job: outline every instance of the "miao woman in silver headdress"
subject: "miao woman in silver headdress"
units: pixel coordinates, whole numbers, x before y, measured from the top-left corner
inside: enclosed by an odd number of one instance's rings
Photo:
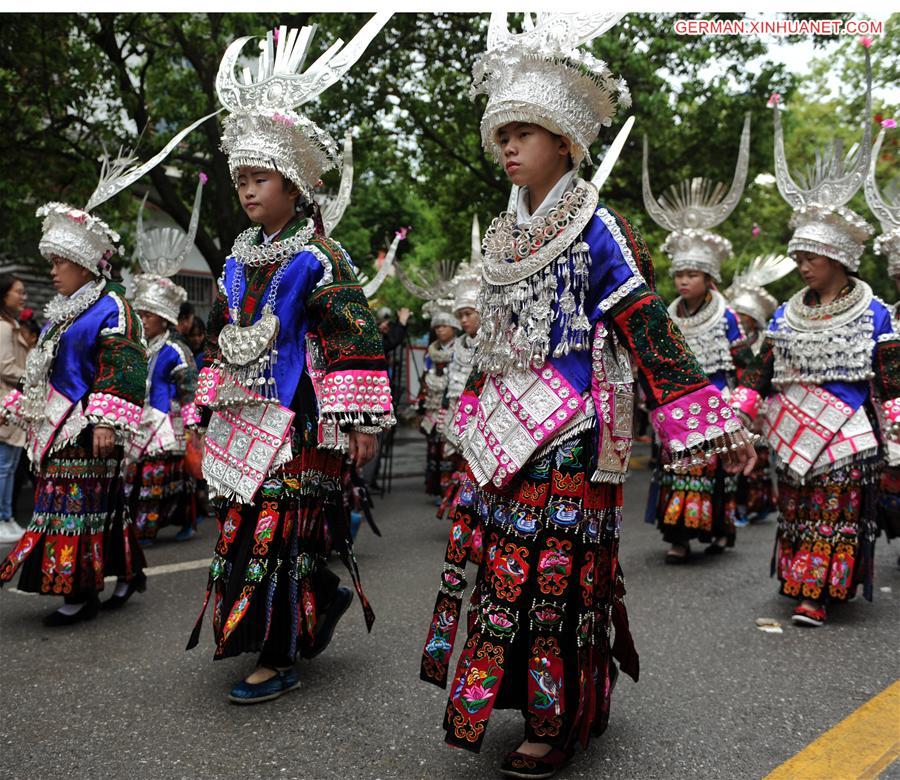
[[[791,176],[785,158],[778,103],[774,102],[776,172],[780,193],[794,209],[790,224],[794,231],[787,248],[806,286],[778,308],[769,324],[762,349],[733,395],[732,404],[753,418],[766,400],[764,429],[775,463],[778,482],[779,522],[773,568],[779,579],[781,593],[799,602],[792,615],[795,624],[818,627],[825,622],[827,604],[848,601],[861,586],[864,597],[871,599],[878,482],[886,451],[894,449],[900,416],[897,338],[890,311],[857,274],[864,245],[874,232],[867,222],[845,205],[864,181],[871,154],[871,77],[870,73],[862,145],[845,159],[839,143],[825,153],[824,160],[800,187]]]
[[[246,67],[240,77],[235,71],[249,37],[231,43],[220,65],[216,83],[219,99],[229,112],[224,124],[223,145],[242,207],[254,225],[238,236],[227,259],[209,321],[205,366],[200,372],[196,400],[205,424],[203,471],[218,516],[219,532],[203,609],[187,647],[197,645],[206,606],[211,605],[216,660],[248,652],[258,654],[256,668],[232,689],[228,698],[239,705],[271,700],[299,686],[295,657],[311,658],[324,650],[354,596],[325,565],[332,550],[348,565],[369,629],[375,618],[361,588],[352,545],[347,493],[354,470],[374,457],[377,434],[395,423],[381,339],[351,260],[340,244],[330,238],[313,194],[323,172],[340,164],[339,148],[329,134],[296,109],[342,78],[391,16],[379,12],[346,45],[338,41],[301,73],[315,28],[274,30],[262,42],[255,75]]]
[[[148,346],[148,377],[140,429],[127,452],[126,496],[138,536],[144,546],[152,545],[160,528],[172,525],[179,526],[178,541],[190,539],[196,531],[196,503],[194,482],[183,468],[187,434],[200,423],[194,400],[198,370],[190,349],[177,330],[180,308],[187,300],[187,292],[170,278],[179,271],[193,243],[199,221],[201,197],[205,177],[202,173],[196,189],[192,216],[188,232],[172,227],[143,229],[144,198],[138,215],[136,255],[142,272],[133,278],[132,303],[142,321]]]
[[[453,510],[440,588],[423,653],[421,678],[450,690],[443,724],[449,744],[478,752],[494,708],[514,708],[524,714],[524,737],[505,758],[500,771],[514,777],[549,777],[608,723],[611,693],[620,667],[636,680],[639,664],[628,627],[618,549],[624,479],[630,458],[635,382],[641,382],[664,447],[674,452],[673,469],[719,452],[734,470],[754,459],[751,439],[702,370],[653,289],[652,263],[641,236],[614,208],[599,202],[598,188],[577,174],[599,132],[629,100],[626,84],[580,46],[613,25],[617,14],[544,14],[519,35],[509,33],[504,13],[491,18],[487,52],[475,61],[475,90],[489,96],[481,127],[483,143],[519,188],[509,211],[494,219],[483,241],[484,266],[479,305],[482,320],[472,372],[455,420],[470,473]],[[468,613],[462,609],[466,565],[479,538],[482,554]],[[467,613],[468,635],[454,672],[448,667],[459,624]]]
[[[670,274],[674,277],[679,296],[669,307],[669,315],[680,329],[711,383],[727,396],[736,383],[737,370],[749,364],[752,354],[738,316],[716,287],[721,281],[721,264],[732,255],[731,242],[711,230],[729,216],[740,200],[748,170],[750,116],[745,120],[734,178],[729,189],[701,178],[694,178],[671,188],[657,201],[651,194],[647,164],[647,142],[644,138],[643,190],[645,207],[657,223],[670,230],[662,249],[671,257]],[[657,526],[670,546],[665,559],[669,564],[683,564],[689,561],[691,539],[707,543],[706,554],[720,554],[735,543],[735,523],[737,519],[737,475],[727,473],[719,458],[714,458],[706,463],[695,465],[685,473],[666,472],[660,464],[655,478],[660,486],[656,511]]]

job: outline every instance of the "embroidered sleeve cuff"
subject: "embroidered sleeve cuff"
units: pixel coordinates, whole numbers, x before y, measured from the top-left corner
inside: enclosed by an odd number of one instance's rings
[[[142,413],[142,408],[119,397],[108,393],[93,392],[89,395],[85,411],[85,415],[89,422],[95,425],[101,424],[120,430],[136,433],[140,424]]]
[[[727,434],[735,441],[742,442],[750,438],[740,421],[717,389],[710,385],[654,409],[651,418],[662,445],[672,456],[673,460],[684,460],[702,452],[708,455],[715,454],[714,447],[722,447],[723,439]]]
[[[882,402],[881,407],[884,431],[883,432],[886,438],[894,442],[900,442],[900,397]]]
[[[755,420],[759,412],[762,400],[760,393],[753,389],[745,386],[738,386],[732,393],[729,400],[729,404],[733,409],[746,415],[751,420]]]
[[[322,379],[320,385],[319,406],[320,418],[330,418],[342,426],[377,426],[383,429],[388,428],[395,424],[388,374],[383,371],[339,371],[327,373]]]
[[[200,425],[201,421],[200,411],[194,402],[186,403],[182,408],[182,418],[185,426],[189,428],[195,428]]]
[[[462,439],[464,435],[470,420],[476,416],[479,404],[479,400],[477,396],[470,391],[465,391],[460,398],[456,415],[451,423],[452,435],[458,441]]]
[[[194,404],[198,407],[209,406],[214,403],[217,397],[218,388],[221,380],[221,375],[218,369],[207,366],[200,370],[197,382],[197,387],[194,399]]]
[[[7,394],[0,403],[0,416],[9,422],[17,425],[24,426],[24,421],[22,417],[22,403],[23,395],[19,390],[15,389]]]

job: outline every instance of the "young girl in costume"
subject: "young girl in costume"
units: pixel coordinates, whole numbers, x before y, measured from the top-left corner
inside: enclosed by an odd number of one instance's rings
[[[764,430],[775,462],[778,485],[779,522],[773,564],[783,594],[799,602],[792,615],[795,624],[817,627],[825,623],[827,603],[850,600],[862,584],[864,597],[871,599],[878,480],[885,442],[895,441],[900,408],[895,400],[898,394],[898,344],[889,310],[857,275],[864,245],[874,230],[857,214],[846,206],[866,176],[871,148],[871,76],[870,72],[862,144],[854,162],[820,169],[803,189],[791,179],[785,157],[778,104],[774,102],[776,172],[780,193],[794,209],[790,224],[794,231],[787,248],[807,286],[775,310],[761,350],[731,399],[735,407],[752,419],[766,398]],[[871,392],[873,378],[882,396],[878,403]],[[880,410],[884,424],[881,430],[876,418]]]
[[[645,208],[657,223],[670,230],[663,248],[671,258],[670,268],[679,296],[669,307],[669,315],[678,326],[711,383],[726,395],[735,386],[737,369],[747,364],[751,356],[745,334],[735,313],[715,286],[721,282],[721,263],[732,256],[731,243],[711,230],[730,215],[740,200],[746,179],[749,155],[749,116],[744,125],[733,183],[727,193],[703,179],[691,179],[672,187],[657,201],[650,191],[646,135],[644,140],[643,187]],[[657,526],[670,547],[666,554],[666,563],[683,564],[689,560],[691,538],[707,543],[707,554],[719,554],[735,543],[737,475],[726,473],[719,459],[715,458],[682,474],[665,471],[660,463],[657,476],[660,487],[656,516]]]
[[[196,513],[194,484],[184,469],[187,431],[199,422],[193,400],[197,382],[197,367],[188,346],[177,330],[188,293],[169,278],[180,270],[186,255],[192,246],[198,222],[204,176],[200,177],[196,191],[190,228],[186,234],[175,228],[143,229],[142,205],[137,224],[137,257],[143,272],[135,276],[133,305],[142,321],[149,354],[148,379],[140,430],[127,454],[129,464],[126,492],[138,537],[143,545],[152,544],[160,528],[173,524],[180,526],[176,539],[185,541],[195,533]]]
[[[255,226],[239,234],[226,261],[209,321],[206,362],[199,379],[196,400],[206,421],[203,469],[211,499],[216,499],[219,531],[203,609],[211,602],[216,660],[248,652],[258,653],[257,668],[230,691],[229,700],[242,705],[276,698],[299,685],[295,656],[311,657],[323,651],[353,595],[325,565],[330,551],[337,552],[351,570],[369,628],[374,618],[360,586],[350,539],[347,487],[351,469],[373,458],[377,433],[395,423],[380,337],[349,257],[338,243],[328,238],[312,194],[322,172],[338,165],[341,157],[332,137],[295,109],[332,84],[354,63],[391,15],[379,12],[345,47],[335,46],[302,75],[297,72],[305,59],[313,29],[271,31],[262,46],[256,79],[234,73],[246,36],[229,45],[216,78],[219,98],[228,111],[222,141],[242,207]],[[187,647],[197,644],[203,617],[202,611]]]
[[[423,384],[419,399],[420,429],[426,437],[427,449],[425,480],[426,494],[440,497],[449,486],[453,470],[452,460],[446,446],[446,441],[443,429],[447,416],[446,395],[459,322],[454,311],[454,303],[452,295],[428,301],[423,307],[423,314],[429,317],[436,337],[428,346],[424,362]]]
[[[500,771],[512,777],[550,777],[571,757],[576,745],[605,730],[618,666],[637,679],[639,662],[628,629],[618,548],[623,482],[629,463],[635,378],[643,384],[663,446],[676,451],[675,468],[717,450],[733,469],[753,455],[749,436],[700,368],[652,288],[652,265],[645,245],[629,223],[611,207],[599,203],[597,188],[576,175],[599,131],[628,100],[627,86],[579,46],[612,26],[619,15],[544,14],[525,34],[509,34],[502,14],[491,16],[487,52],[474,63],[475,90],[489,97],[481,126],[483,143],[520,188],[515,210],[497,216],[484,237],[484,271],[479,303],[482,321],[474,370],[460,404],[460,437],[470,472],[454,511],[438,597],[423,653],[421,678],[450,690],[443,724],[449,744],[478,752],[494,708],[518,708],[524,716],[524,739],[504,760]],[[478,531],[484,559],[478,568],[468,618],[468,636],[454,672],[448,669],[467,585],[465,567]]]

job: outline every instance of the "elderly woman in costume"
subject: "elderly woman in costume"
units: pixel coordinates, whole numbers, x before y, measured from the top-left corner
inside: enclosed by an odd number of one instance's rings
[[[205,421],[203,472],[217,507],[219,530],[204,606],[211,601],[216,660],[247,652],[258,653],[257,667],[228,696],[233,703],[248,704],[273,699],[299,686],[295,656],[312,657],[323,651],[353,595],[325,565],[329,553],[335,550],[350,568],[369,628],[375,618],[361,589],[352,548],[345,488],[352,467],[359,467],[374,456],[377,433],[394,423],[381,340],[350,259],[339,243],[328,238],[313,193],[322,172],[340,164],[340,152],[330,135],[295,110],[337,81],[362,53],[391,15],[379,12],[346,46],[337,45],[301,74],[314,28],[270,31],[262,46],[256,78],[236,76],[235,67],[248,37],[231,43],[220,65],[216,90],[227,111],[222,142],[242,207],[255,225],[238,236],[226,261],[209,321],[206,363],[200,374],[196,399]],[[187,647],[198,643],[202,612]]]
[[[444,721],[447,743],[478,752],[494,708],[517,708],[524,716],[524,740],[502,761],[501,772],[512,777],[550,777],[571,757],[577,745],[604,731],[619,667],[637,679],[638,661],[628,628],[618,547],[622,510],[622,485],[629,463],[635,381],[642,383],[664,446],[677,452],[672,465],[677,469],[718,450],[733,469],[753,458],[750,437],[699,366],[653,289],[652,264],[643,239],[615,209],[599,202],[597,186],[578,177],[578,168],[599,132],[630,99],[625,83],[579,46],[615,24],[618,14],[544,14],[521,35],[510,34],[502,14],[491,16],[487,51],[474,63],[475,91],[489,96],[481,127],[483,143],[519,188],[514,208],[494,219],[484,238],[483,282],[479,299],[482,322],[474,369],[460,403],[459,434],[470,472],[454,511],[440,587],[422,658],[421,678],[450,690]],[[483,553],[468,613],[468,636],[453,673],[449,667],[467,582],[464,571],[479,531]]]
[[[838,162],[822,169],[802,188],[791,178],[785,158],[778,102],[774,102],[776,171],[780,193],[794,209],[790,224],[794,231],[787,248],[806,286],[775,311],[761,350],[731,399],[734,406],[750,418],[756,415],[763,400],[767,399],[764,428],[775,463],[778,485],[779,522],[773,568],[781,584],[781,593],[799,602],[792,616],[797,625],[817,627],[825,623],[827,604],[848,601],[862,585],[864,597],[871,599],[878,480],[886,445],[895,441],[899,414],[897,362],[898,344],[889,310],[856,274],[865,243],[874,230],[846,205],[865,178],[871,151],[871,76],[870,72],[862,144],[855,159]],[[876,400],[871,391],[872,379],[881,396]]]
[[[133,306],[141,318],[149,353],[148,378],[140,430],[127,454],[129,465],[126,493],[137,533],[143,545],[152,544],[160,528],[170,525],[181,527],[176,537],[179,541],[189,539],[195,533],[196,513],[193,482],[184,470],[187,430],[199,423],[194,400],[198,372],[194,358],[177,328],[188,293],[169,278],[179,270],[192,245],[199,219],[201,196],[204,179],[202,175],[197,186],[190,228],[187,234],[176,228],[156,228],[145,232],[142,219],[143,203],[139,214],[137,232],[137,257],[143,272],[134,277]]]
[[[643,188],[645,208],[657,223],[671,231],[662,247],[671,257],[670,271],[680,296],[669,306],[669,315],[678,326],[712,384],[727,396],[736,383],[736,370],[747,364],[752,356],[737,314],[715,286],[721,282],[721,263],[732,256],[731,242],[710,230],[727,218],[739,202],[745,184],[748,164],[750,116],[745,119],[733,183],[726,195],[723,185],[714,186],[704,179],[696,178],[674,186],[657,201],[651,194],[647,166],[647,142],[644,138]],[[691,539],[707,543],[706,554],[720,554],[735,543],[737,475],[727,473],[718,458],[679,474],[661,470],[657,477],[660,487],[657,509],[657,525],[669,547],[665,563],[682,564],[689,560]]]

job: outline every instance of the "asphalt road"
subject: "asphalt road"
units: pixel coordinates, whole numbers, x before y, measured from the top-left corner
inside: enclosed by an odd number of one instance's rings
[[[419,657],[436,591],[446,533],[418,479],[400,479],[376,508],[383,539],[363,528],[357,545],[364,585],[378,617],[371,635],[366,635],[358,604],[344,618],[327,653],[300,666],[302,687],[272,703],[248,707],[232,706],[225,698],[230,686],[253,666],[252,656],[213,662],[210,628],[206,627],[199,647],[188,653],[183,649],[202,601],[207,572],[201,567],[152,575],[146,594],[137,594],[125,609],[69,629],[44,629],[40,620],[58,601],[0,590],[0,778],[418,778],[463,780],[493,777],[504,752],[517,744],[522,729],[517,713],[496,711],[480,756],[446,748],[440,728],[446,693],[418,680]],[[664,546],[654,528],[642,520],[648,473],[637,470],[626,486],[626,517],[621,546],[632,629],[641,658],[641,681],[622,680],[614,695],[610,728],[559,777],[578,778],[761,778],[898,678],[900,574],[896,564],[900,546],[878,542],[875,603],[859,601],[832,611],[825,629],[805,630],[790,626],[790,602],[778,596],[768,573],[774,523],[739,529],[737,548],[723,556],[676,568],[663,565]],[[214,527],[206,522],[195,540],[178,544],[169,528],[146,554],[151,567],[210,558],[215,539]],[[763,633],[754,624],[759,616],[782,620],[783,634]],[[417,445],[408,445],[397,458],[422,463]],[[882,776],[900,778],[897,763]]]

